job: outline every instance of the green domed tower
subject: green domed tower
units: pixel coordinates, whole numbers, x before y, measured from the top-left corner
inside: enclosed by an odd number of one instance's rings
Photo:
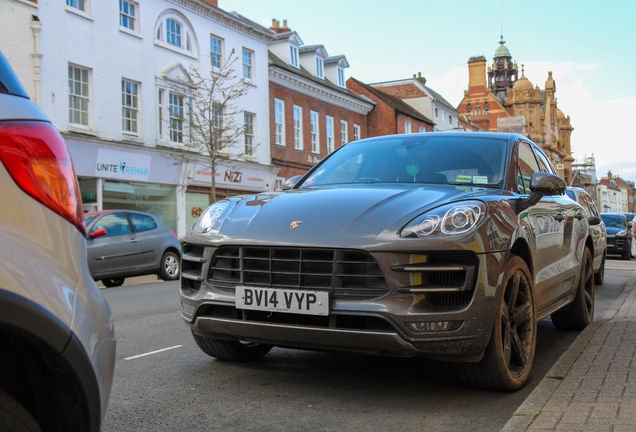
[[[496,49],[492,65],[488,67],[488,85],[491,89],[493,94],[503,103],[506,102],[506,90],[512,87],[516,81],[518,76],[518,69],[516,63],[513,63],[511,54],[506,46],[502,35],[499,42],[500,46]]]

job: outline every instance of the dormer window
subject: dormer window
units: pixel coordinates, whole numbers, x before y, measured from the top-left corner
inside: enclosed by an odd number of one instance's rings
[[[337,68],[338,84],[341,87],[345,87],[345,83],[344,70],[341,68]]]
[[[319,78],[323,79],[324,77],[324,60],[321,58],[320,57],[316,57],[316,76]]]
[[[298,47],[291,45],[290,48],[290,61],[291,65],[297,68],[299,68],[299,66]]]

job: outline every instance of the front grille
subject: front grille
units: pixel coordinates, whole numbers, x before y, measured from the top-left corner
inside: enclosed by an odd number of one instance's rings
[[[213,288],[224,292],[233,293],[236,285],[323,291],[330,291],[335,300],[367,300],[377,298],[388,294],[388,287],[376,260],[368,252],[334,249],[255,247],[233,247],[227,246],[216,249],[208,275],[208,281]]]
[[[616,246],[620,248],[623,247],[625,247],[627,244],[627,240],[623,238],[618,238],[614,241],[616,241]]]

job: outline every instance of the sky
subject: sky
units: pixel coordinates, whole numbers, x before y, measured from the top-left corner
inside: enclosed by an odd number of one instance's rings
[[[297,32],[306,45],[323,44],[330,56],[344,54],[350,65],[345,74],[366,83],[370,83],[408,78],[419,72],[427,79],[426,84],[455,106],[459,104],[468,85],[468,58],[483,54],[490,65],[502,33],[513,60],[525,67],[525,77],[543,89],[550,70],[556,83],[558,107],[570,118],[574,130],[571,135],[572,155],[578,162],[592,155],[596,158],[597,177],[606,176],[609,170],[627,180],[636,181],[636,140],[632,132],[636,119],[636,55],[636,0],[608,0],[603,2],[584,0],[536,0],[529,2],[506,0],[393,0],[389,1],[377,0],[219,0],[219,7],[227,11],[235,11],[269,28],[273,19],[287,19],[288,27]]]

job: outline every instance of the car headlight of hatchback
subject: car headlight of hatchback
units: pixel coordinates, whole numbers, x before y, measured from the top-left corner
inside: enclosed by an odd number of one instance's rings
[[[196,232],[205,233],[209,232],[214,226],[224,212],[230,205],[230,201],[220,201],[214,204],[213,204],[206,209],[193,226],[192,230]]]
[[[417,217],[410,222],[401,230],[400,234],[402,237],[415,238],[423,238],[434,235],[457,235],[467,233],[479,225],[485,219],[487,212],[487,207],[485,203],[476,200],[446,205],[429,211]]]

